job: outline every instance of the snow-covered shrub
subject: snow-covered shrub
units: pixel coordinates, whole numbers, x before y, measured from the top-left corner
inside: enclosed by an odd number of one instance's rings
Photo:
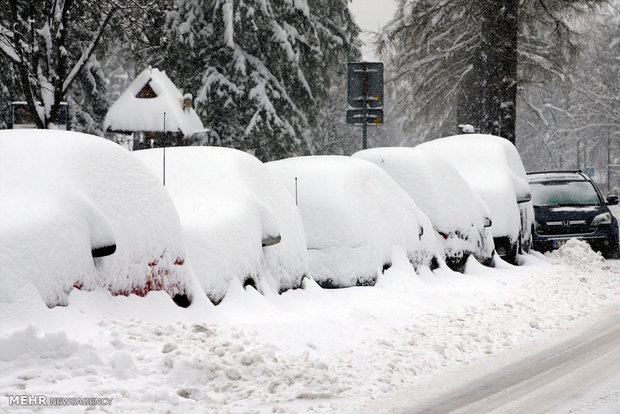
[[[473,254],[482,261],[490,261],[494,247],[491,233],[485,226],[485,218],[491,217],[488,209],[484,203],[465,181],[451,164],[431,154],[427,154],[414,148],[401,147],[371,149],[358,152],[353,157],[367,160],[377,165],[387,172],[413,199],[422,212],[428,216],[434,228],[441,236],[439,240],[448,263],[457,267],[464,264],[464,260],[469,254]]]
[[[372,163],[354,158],[338,156],[315,156],[286,159],[267,163],[271,171],[296,198],[306,234],[311,276],[323,287],[346,287],[358,285],[372,285],[383,268],[391,264],[393,247],[398,246],[405,250],[411,263],[416,266],[429,265],[436,251],[436,239],[429,220],[416,206],[412,199],[382,170]]]
[[[263,163],[245,152],[221,147],[178,147],[165,149],[165,185],[179,213],[186,241],[188,257],[199,281],[210,300],[217,304],[224,298],[231,280],[237,279],[244,284],[251,284],[263,293],[270,291],[280,292],[300,286],[303,276],[307,274],[307,258],[305,238],[302,223],[292,197],[286,190],[267,170]],[[132,153],[161,177],[163,169],[163,149],[150,149]],[[274,242],[280,235],[281,241],[274,245],[262,247],[262,242],[271,238]]]
[[[93,136],[72,132],[44,130],[9,130],[0,132],[0,301],[12,303],[17,289],[27,284],[35,285],[47,306],[66,304],[68,293],[75,287],[86,290],[105,289],[115,295],[144,294],[154,290],[165,290],[170,296],[189,295],[192,277],[191,270],[186,266],[181,227],[173,203],[156,177],[127,151],[112,142]],[[96,257],[98,249],[108,250],[105,257]]]

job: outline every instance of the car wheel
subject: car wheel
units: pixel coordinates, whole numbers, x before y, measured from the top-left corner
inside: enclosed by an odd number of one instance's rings
[[[520,239],[521,238],[520,233],[517,239],[517,241],[513,244],[511,244],[505,257],[505,261],[511,264],[516,266],[519,264],[518,261],[518,256],[521,250],[521,246]]]
[[[532,248],[533,250],[533,241],[534,227],[532,227],[529,238],[523,246],[522,251],[521,253],[525,254],[529,253]]]
[[[611,248],[605,249],[601,252],[604,258],[607,259],[613,259],[618,258],[620,257],[620,253],[619,248],[617,242],[616,244],[611,246],[609,247]]]

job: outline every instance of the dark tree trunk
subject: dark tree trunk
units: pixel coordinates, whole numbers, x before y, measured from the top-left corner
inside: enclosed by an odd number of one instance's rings
[[[472,124],[478,132],[501,136],[515,143],[516,102],[517,90],[517,44],[518,22],[518,0],[485,0],[483,21],[480,30],[480,46],[471,61],[471,69],[460,91],[457,118],[458,124]]]

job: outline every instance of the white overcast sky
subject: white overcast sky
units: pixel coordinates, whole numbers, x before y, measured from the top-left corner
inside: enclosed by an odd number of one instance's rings
[[[372,37],[372,32],[376,32],[391,19],[397,7],[397,0],[352,0],[349,4],[350,10],[354,17],[357,24],[363,31],[360,37],[365,44],[362,49],[364,56],[370,61],[374,61],[378,60],[373,47],[369,44]]]

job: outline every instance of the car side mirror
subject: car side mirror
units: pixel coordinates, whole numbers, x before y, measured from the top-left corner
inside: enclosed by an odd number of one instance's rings
[[[492,220],[490,218],[486,217],[484,219],[484,227],[487,228],[492,226]]]
[[[266,247],[271,246],[277,244],[281,241],[281,237],[279,234],[275,236],[268,235],[262,239],[262,247]]]
[[[102,247],[91,248],[91,253],[93,258],[97,258],[102,257],[109,256],[115,253],[116,249],[116,245],[114,244],[109,244],[111,245],[100,246]]]
[[[608,205],[618,205],[619,201],[619,199],[617,195],[608,195],[607,200],[606,200]]]
[[[532,197],[530,192],[526,192],[528,193],[522,193],[517,195],[517,203],[523,203],[531,201]]]

